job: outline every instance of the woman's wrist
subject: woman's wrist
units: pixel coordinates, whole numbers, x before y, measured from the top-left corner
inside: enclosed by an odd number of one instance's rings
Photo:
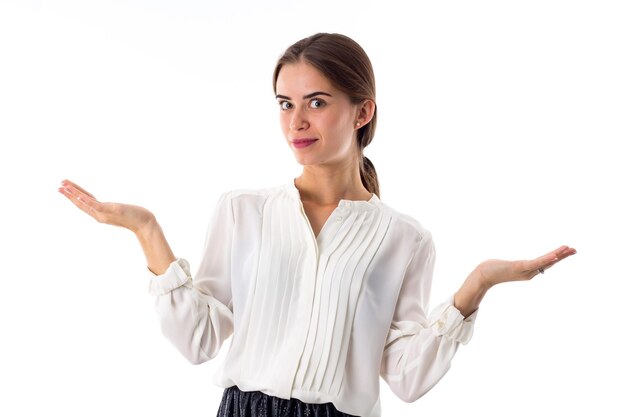
[[[150,271],[157,275],[161,275],[166,271],[170,263],[176,259],[169,245],[159,224],[154,217],[150,221],[145,223],[142,227],[135,232],[146,258],[147,266]]]
[[[145,240],[152,236],[156,233],[162,232],[161,228],[154,215],[153,215],[140,226],[132,231],[133,231],[139,240]]]
[[[454,295],[454,305],[461,313],[465,318],[478,309],[480,303],[487,292],[492,286],[484,277],[481,273],[478,266],[466,279],[464,283]]]

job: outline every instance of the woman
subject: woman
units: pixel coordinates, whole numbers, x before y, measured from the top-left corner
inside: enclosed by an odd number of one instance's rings
[[[218,416],[380,416],[379,375],[399,398],[411,403],[432,388],[446,372],[459,345],[469,341],[479,304],[488,289],[501,282],[530,279],[576,251],[566,245],[531,261],[486,261],[477,266],[454,295],[427,313],[435,255],[432,236],[419,222],[381,202],[376,172],[371,162],[363,156],[363,148],[372,141],[376,125],[375,81],[369,58],[358,44],[344,35],[319,33],[293,44],[279,60],[274,71],[274,90],[280,110],[280,120],[285,139],[303,168],[302,175],[280,186],[255,190],[231,190],[220,195],[207,235],[203,260],[193,278],[186,260],[174,256],[154,215],[143,207],[97,201],[94,196],[70,181],[63,181],[60,191],[82,210],[100,222],[125,227],[135,233],[145,253],[151,285],[164,335],[194,364],[215,358],[224,340],[233,335],[228,355],[213,381],[225,388]]]

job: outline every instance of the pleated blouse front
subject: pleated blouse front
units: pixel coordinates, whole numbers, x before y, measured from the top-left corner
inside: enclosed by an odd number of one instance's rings
[[[154,295],[163,333],[191,363],[201,363],[215,357],[224,341],[232,335],[229,351],[212,381],[223,388],[235,385],[245,391],[259,391],[281,398],[296,398],[309,403],[333,403],[338,410],[355,416],[380,417],[379,376],[383,377],[395,394],[405,401],[414,401],[430,389],[446,373],[459,344],[469,342],[477,312],[465,319],[453,305],[451,296],[429,313],[428,306],[435,256],[431,235],[413,218],[390,208],[375,195],[368,201],[341,200],[316,237],[305,214],[298,189],[292,181],[282,186],[255,190],[231,190],[220,196],[208,228],[203,257],[195,275],[190,274],[189,262],[178,257],[161,276],[150,273],[150,293]]]

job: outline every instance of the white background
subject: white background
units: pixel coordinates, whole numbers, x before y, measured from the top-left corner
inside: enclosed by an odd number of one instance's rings
[[[318,31],[341,32],[358,41],[370,55],[377,77],[379,125],[375,139],[365,152],[378,168],[383,202],[420,220],[433,234],[439,251],[432,298],[434,305],[456,290],[474,266],[486,258],[533,258],[566,243],[579,252],[532,281],[497,286],[484,298],[472,341],[459,349],[451,370],[435,388],[412,405],[397,399],[381,378],[381,398],[384,416],[434,416],[623,415],[624,337],[624,196],[626,120],[626,13],[619,1],[431,2],[408,5],[365,1],[268,2],[148,1],[22,1],[0,0],[0,121],[2,197],[0,224],[2,275],[0,382],[0,415],[132,416],[215,415],[223,391],[209,380],[228,349],[228,340],[217,358],[200,366],[189,365],[161,334],[147,287],[145,260],[135,237],[127,230],[98,224],[56,191],[62,178],[72,179],[102,200],[142,205],[155,212],[176,255],[198,265],[208,221],[219,194],[227,189],[270,187],[288,182],[301,172],[280,131],[270,80],[274,63],[286,46]]]

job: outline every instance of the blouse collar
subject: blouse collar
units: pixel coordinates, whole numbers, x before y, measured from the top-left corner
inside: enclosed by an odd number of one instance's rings
[[[351,200],[341,199],[338,204],[338,207],[345,209],[359,210],[360,211],[374,210],[381,202],[376,194],[372,193],[372,197],[368,200]],[[295,184],[295,178],[286,184],[285,188],[288,194],[301,203],[301,198],[300,193]]]

